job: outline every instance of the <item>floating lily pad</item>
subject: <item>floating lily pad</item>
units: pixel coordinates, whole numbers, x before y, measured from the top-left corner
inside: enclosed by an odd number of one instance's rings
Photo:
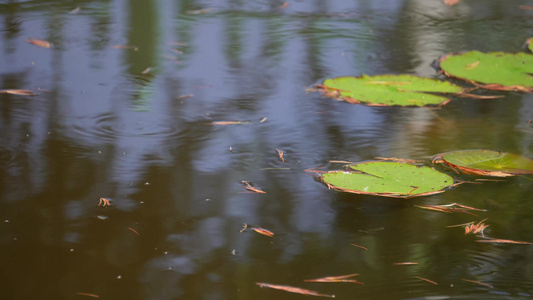
[[[408,75],[388,75],[370,76],[364,75],[360,77],[340,77],[325,80],[323,84],[319,86],[326,96],[350,103],[362,103],[374,106],[411,106],[444,105],[450,101],[447,97],[431,94],[429,93],[462,93],[462,88],[449,82],[445,82],[433,79],[419,77]]]
[[[533,174],[533,160],[525,157],[504,152],[488,150],[467,150],[463,151],[457,151],[441,154],[436,157],[436,162],[442,162],[449,166],[466,174],[501,177],[511,176],[525,174]]]
[[[321,179],[331,188],[341,191],[359,194],[365,194],[390,197],[405,198],[435,194],[442,192],[446,188],[454,184],[454,179],[450,176],[435,170],[429,167],[420,167],[415,165],[397,162],[375,161],[370,161],[349,166],[354,171],[333,171],[322,174]]]
[[[526,43],[527,49],[531,52],[533,52],[533,38],[528,38],[530,39],[527,39]]]
[[[528,92],[533,92],[533,55],[525,53],[508,53],[500,52],[484,53],[476,51],[472,51],[460,54],[451,54],[445,56],[439,60],[440,67],[447,76],[454,77],[471,82],[475,84],[480,84],[484,88],[494,90],[512,90]]]

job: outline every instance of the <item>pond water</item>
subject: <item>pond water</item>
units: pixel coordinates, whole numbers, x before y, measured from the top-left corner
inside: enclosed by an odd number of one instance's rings
[[[533,177],[517,177],[498,182],[460,185],[442,194],[410,199],[397,199],[341,193],[329,189],[303,169],[333,170],[344,166],[331,160],[364,161],[379,156],[423,160],[429,165],[434,154],[463,149],[494,149],[533,158],[533,95],[514,92],[479,92],[504,98],[484,100],[453,97],[448,105],[438,108],[371,107],[338,102],[305,90],[329,77],[403,73],[443,79],[432,66],[434,60],[447,53],[470,50],[518,52],[533,33],[533,10],[525,9],[528,1],[465,1],[449,8],[439,0],[309,1],[175,1],[112,0],[106,1],[0,1],[0,89],[32,89],[36,97],[0,94],[0,299],[305,299],[309,297],[257,286],[256,282],[299,287],[346,299],[509,299],[533,297],[533,245],[478,243],[462,229],[448,226],[486,219],[486,235],[502,239],[533,241]],[[422,210],[416,205],[457,203],[488,210],[475,215]],[[365,285],[350,283],[312,283],[304,279],[352,274]],[[53,46],[47,49],[26,42],[30,38],[48,40]],[[246,180],[267,193],[251,193],[241,183]],[[269,238],[250,229],[257,225],[276,234]],[[240,121],[244,124],[213,125],[221,121]],[[99,206],[100,198],[110,199],[110,206]],[[283,151],[284,163],[275,149]]]

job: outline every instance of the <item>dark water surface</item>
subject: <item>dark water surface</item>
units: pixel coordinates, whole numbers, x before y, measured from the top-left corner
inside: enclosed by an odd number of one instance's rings
[[[480,184],[462,185],[440,195],[404,200],[338,193],[329,189],[302,170],[310,168],[339,169],[331,160],[363,161],[376,157],[397,157],[429,161],[433,155],[452,150],[487,148],[533,157],[533,95],[513,92],[487,93],[505,95],[503,99],[483,100],[456,98],[442,108],[365,107],[327,99],[305,89],[328,77],[365,74],[404,73],[441,79],[430,64],[442,54],[467,50],[519,52],[525,40],[533,34],[533,11],[519,8],[532,2],[465,0],[451,8],[436,0],[289,1],[289,6],[281,9],[282,1],[172,1],[118,0],[114,1],[0,1],[0,89],[32,89],[39,94],[33,97],[0,94],[0,299],[178,299],[306,299],[310,297],[259,287],[256,282],[295,286],[335,295],[337,299],[506,299],[533,298],[533,246],[477,243],[461,229],[446,226],[487,219],[486,234],[496,238],[533,241],[533,177],[524,177]],[[488,209],[477,216],[421,210],[414,205],[455,203]],[[354,273],[364,283],[308,283],[305,279]],[[274,231],[272,239],[248,229],[241,233],[244,223]],[[248,193],[240,182],[245,180],[264,190],[267,194]],[[48,49],[29,44],[27,38],[46,39],[54,45]],[[239,125],[208,125],[218,121],[250,121]],[[111,207],[98,206],[101,197],[111,199]],[[276,148],[284,151],[285,163],[278,158]],[[398,266],[397,262],[415,262],[419,264]],[[461,280],[481,281],[491,287]],[[368,251],[350,244],[364,245]]]

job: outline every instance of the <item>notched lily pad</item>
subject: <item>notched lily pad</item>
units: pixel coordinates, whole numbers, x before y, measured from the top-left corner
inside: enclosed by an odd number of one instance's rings
[[[373,106],[413,106],[444,105],[450,101],[447,97],[436,95],[431,93],[462,93],[462,88],[449,82],[445,82],[434,79],[413,76],[411,75],[388,75],[370,76],[364,75],[360,77],[339,77],[325,80],[322,84],[317,86],[326,96],[350,103],[361,103]]]
[[[340,191],[361,194],[400,198],[406,198],[436,194],[443,192],[445,188],[454,185],[454,179],[450,176],[435,170],[429,167],[422,167],[411,164],[397,162],[377,161],[371,161],[348,166],[353,170],[349,171],[332,171],[325,173],[320,176],[321,180],[331,188]]]
[[[450,152],[438,155],[433,161],[437,163],[443,163],[454,169],[462,172],[466,174],[477,175],[500,177],[504,177],[528,174],[533,174],[533,160],[525,157],[504,152],[488,150],[466,150]]]
[[[443,73],[447,76],[461,79],[491,90],[521,91],[526,92],[533,92],[533,55],[525,53],[508,53],[500,52],[484,53],[477,51],[472,51],[459,54],[449,54],[439,59],[439,65]]]

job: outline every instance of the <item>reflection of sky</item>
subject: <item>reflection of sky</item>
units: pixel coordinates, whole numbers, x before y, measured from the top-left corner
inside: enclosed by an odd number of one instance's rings
[[[177,286],[186,276],[199,272],[209,258],[220,251],[228,255],[236,249],[238,261],[253,260],[255,233],[239,233],[242,223],[264,226],[283,236],[283,247],[278,263],[288,263],[306,251],[306,242],[316,238],[322,246],[338,232],[339,209],[335,207],[337,194],[329,191],[302,170],[307,168],[328,166],[328,160],[365,160],[375,156],[428,156],[448,141],[432,131],[434,127],[461,126],[453,117],[443,115],[447,120],[436,122],[438,110],[381,108],[340,103],[303,90],[326,77],[393,72],[399,67],[419,75],[436,76],[429,63],[446,49],[456,49],[446,44],[456,33],[451,26],[443,33],[431,21],[424,28],[400,18],[405,2],[409,3],[413,12],[427,11],[429,7],[420,1],[294,1],[283,11],[270,7],[271,1],[247,2],[227,10],[225,1],[214,1],[205,5],[215,12],[196,16],[184,14],[177,1],[159,1],[156,5],[156,34],[153,47],[138,55],[131,49],[111,49],[108,45],[129,44],[130,29],[143,24],[129,16],[131,1],[115,1],[110,12],[101,11],[95,3],[90,14],[66,15],[61,32],[63,43],[51,49],[42,49],[24,42],[26,37],[46,38],[51,35],[44,16],[22,23],[22,33],[13,40],[3,40],[0,61],[2,76],[20,75],[19,85],[8,88],[43,88],[41,96],[15,101],[12,120],[1,122],[2,130],[13,132],[1,138],[8,144],[2,146],[17,154],[21,143],[29,140],[21,151],[28,156],[32,188],[39,192],[47,182],[49,158],[43,153],[50,136],[66,141],[72,148],[66,149],[104,168],[99,171],[108,183],[94,185],[90,194],[106,193],[115,196],[113,205],[132,213],[137,207],[137,199],[123,199],[141,192],[153,166],[167,170],[171,175],[161,194],[173,199],[153,198],[154,202],[168,200],[171,206],[160,209],[168,214],[166,232],[161,232],[173,253],[167,256],[158,254],[146,260],[139,280],[147,285],[146,294],[156,293],[148,286],[159,283],[170,290],[158,298],[171,299],[183,293]],[[63,210],[72,222],[87,213],[83,199],[69,199]],[[99,15],[111,15],[104,40],[95,39],[93,23]],[[371,208],[360,214],[370,219],[373,227],[382,226],[381,213],[396,210],[366,205]],[[467,114],[452,106],[460,117],[480,129],[484,124],[468,120],[485,107],[476,102]],[[246,193],[240,182],[247,179],[267,191],[265,195]],[[531,134],[519,127],[525,137],[517,148],[531,153]],[[519,116],[522,123],[530,119],[531,106],[522,101]],[[219,126],[207,125],[213,121],[250,121],[250,124]],[[23,177],[24,163],[9,168],[9,177]],[[427,18],[449,9],[436,1],[430,4],[439,8],[422,16]],[[81,240],[80,235],[73,231],[65,236],[69,242]],[[131,71],[152,66],[153,73],[144,75]],[[158,221],[157,209],[146,208],[146,214]],[[396,48],[396,34],[402,34],[407,42]],[[286,162],[281,163],[274,149],[284,150]],[[13,180],[15,189],[26,183],[22,180]],[[403,31],[397,30],[395,25],[402,20]],[[465,12],[460,11],[446,18],[455,18]],[[180,221],[191,223],[182,230]],[[194,97],[176,99],[189,93]],[[412,54],[407,60],[402,57],[407,52]],[[176,47],[172,42],[187,43]],[[167,58],[172,54],[179,62]],[[172,52],[178,48],[185,53]]]

